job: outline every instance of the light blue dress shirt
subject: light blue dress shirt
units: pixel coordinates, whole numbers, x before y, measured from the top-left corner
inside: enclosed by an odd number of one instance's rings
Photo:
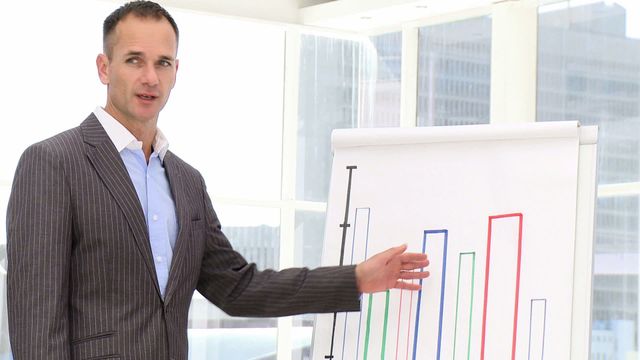
[[[168,143],[162,132],[158,129],[153,145],[153,151],[147,164],[142,147],[142,142],[138,141],[126,128],[98,106],[94,112],[100,122],[119,152],[133,183],[144,213],[147,225],[152,253],[161,294],[164,299],[174,249],[177,236],[178,228],[175,205],[163,163],[163,159],[168,147]]]

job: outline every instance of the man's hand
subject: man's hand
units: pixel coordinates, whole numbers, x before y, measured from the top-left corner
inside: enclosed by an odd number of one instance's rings
[[[358,290],[363,293],[370,293],[384,291],[393,288],[413,290],[419,290],[421,285],[403,281],[413,279],[423,279],[429,276],[429,271],[412,271],[429,265],[429,261],[426,254],[418,253],[405,253],[407,244],[391,248],[383,252],[377,254],[365,261],[357,265],[355,271]]]

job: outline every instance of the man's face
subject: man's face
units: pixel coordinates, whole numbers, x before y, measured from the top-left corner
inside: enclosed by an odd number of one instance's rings
[[[130,14],[118,23],[110,39],[111,49],[111,55],[110,59],[104,54],[99,55],[97,61],[98,70],[101,81],[108,86],[108,96],[105,110],[118,120],[132,125],[140,122],[145,123],[157,121],[158,115],[166,103],[175,83],[178,64],[176,57],[177,51],[177,40],[172,27],[166,19],[139,18]]]

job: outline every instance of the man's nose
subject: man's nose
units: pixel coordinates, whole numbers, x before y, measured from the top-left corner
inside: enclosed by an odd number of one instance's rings
[[[159,81],[157,73],[155,67],[152,65],[148,65],[144,67],[143,72],[143,76],[142,80],[143,84],[150,86],[154,86],[158,84]]]

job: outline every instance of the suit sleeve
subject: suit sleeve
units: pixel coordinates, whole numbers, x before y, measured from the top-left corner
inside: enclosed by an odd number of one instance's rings
[[[204,256],[197,288],[199,292],[217,306],[230,315],[258,317],[287,316],[304,313],[321,313],[341,311],[360,311],[360,295],[357,289],[355,275],[355,266],[342,266],[322,267],[311,270],[307,268],[292,268],[279,271],[270,270],[258,271],[255,264],[249,264],[240,254],[233,250],[228,240],[222,232],[220,223],[215,213],[203,182],[204,201],[206,209],[205,222],[206,239]]]
[[[68,317],[69,270],[72,238],[72,226],[69,191],[65,176],[59,160],[53,154],[52,150],[41,144],[36,144],[26,150],[19,162],[15,175],[7,213],[8,287],[8,313],[10,340],[14,359],[69,359],[69,330]]]

